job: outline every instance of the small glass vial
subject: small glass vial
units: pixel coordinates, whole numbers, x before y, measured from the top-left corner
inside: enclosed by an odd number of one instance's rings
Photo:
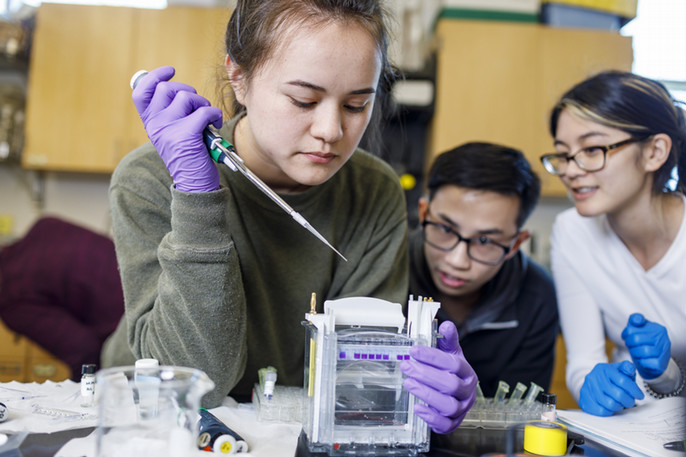
[[[82,364],[81,391],[81,407],[90,407],[94,405],[95,387],[95,378],[96,364]]]
[[[556,408],[556,395],[549,393],[541,393],[541,400],[543,404],[543,408],[541,414],[541,419],[547,421],[557,421]]]

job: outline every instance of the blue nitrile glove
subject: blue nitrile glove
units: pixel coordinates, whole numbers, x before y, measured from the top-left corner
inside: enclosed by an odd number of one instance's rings
[[[643,399],[644,395],[635,381],[635,368],[631,362],[625,361],[618,363],[598,363],[585,378],[584,383],[580,391],[579,407],[587,413],[599,416],[610,416],[622,409],[632,407],[637,399]]]
[[[414,412],[427,423],[434,432],[443,434],[452,432],[458,427],[475,401],[477,380],[476,374],[465,358],[459,343],[457,329],[451,321],[444,321],[438,330],[444,337],[438,339],[437,348],[416,345],[410,349],[411,360],[401,363],[401,370],[407,377],[404,382],[405,389],[427,404],[418,403],[415,407]]]
[[[637,371],[644,379],[648,380],[653,379],[661,375],[667,369],[671,354],[671,343],[666,328],[659,324],[646,320],[642,314],[638,313],[634,313],[629,318],[627,325],[621,335],[631,355],[632,359]]]
[[[174,68],[168,66],[155,69],[144,76],[133,91],[132,98],[145,127],[148,136],[166,165],[178,190],[186,192],[205,192],[219,189],[219,177],[217,169],[209,154],[202,135],[203,130],[210,124],[220,129],[222,123],[222,114],[219,108],[211,107],[209,101],[197,94],[194,88],[186,84],[169,81],[175,73]]]

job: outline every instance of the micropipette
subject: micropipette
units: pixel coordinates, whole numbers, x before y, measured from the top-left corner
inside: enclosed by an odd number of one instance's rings
[[[233,145],[219,135],[212,126],[208,126],[203,132],[203,138],[212,158],[218,163],[222,163],[229,167],[233,172],[237,171],[241,173],[261,191],[293,218],[298,223],[321,241],[347,262],[347,259],[337,250],[302,216],[297,212],[266,184],[250,170],[246,167],[242,158],[237,154]],[[145,70],[140,70],[133,75],[130,82],[130,87],[134,90],[138,83],[148,72]]]

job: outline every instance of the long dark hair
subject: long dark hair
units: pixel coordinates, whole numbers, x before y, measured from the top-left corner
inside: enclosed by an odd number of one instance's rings
[[[381,0],[238,0],[227,26],[225,37],[226,53],[233,62],[241,67],[244,77],[248,80],[271,58],[282,38],[282,32],[292,25],[315,27],[333,22],[354,23],[364,28],[376,42],[381,58],[381,71],[376,94],[375,105],[366,134],[372,143],[380,137],[380,125],[382,114],[391,104],[391,87],[400,74],[391,64],[388,57],[389,26],[388,21],[390,17],[385,9]],[[222,84],[221,92],[225,112],[235,115],[246,109],[240,105],[232,94],[229,82],[227,78]],[[227,106],[227,100],[231,100],[232,107]]]
[[[684,111],[661,83],[629,72],[612,70],[600,73],[578,84],[565,93],[552,111],[549,126],[551,135],[555,138],[560,113],[567,108],[597,123],[622,130],[634,136],[643,136],[664,133],[672,139],[672,147],[668,159],[654,174],[653,193],[677,191],[683,194],[686,189],[686,123]],[[673,170],[677,169],[678,181],[674,182]]]

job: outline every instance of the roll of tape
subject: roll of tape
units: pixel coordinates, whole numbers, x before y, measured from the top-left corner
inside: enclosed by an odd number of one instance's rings
[[[532,455],[529,453],[523,453],[517,452],[513,454],[497,453],[498,452],[494,453],[491,453],[483,454],[479,457],[529,457]]]
[[[548,421],[532,421],[526,423],[524,433],[524,451],[542,456],[561,456],[566,454],[567,430],[564,425],[556,422]]]

